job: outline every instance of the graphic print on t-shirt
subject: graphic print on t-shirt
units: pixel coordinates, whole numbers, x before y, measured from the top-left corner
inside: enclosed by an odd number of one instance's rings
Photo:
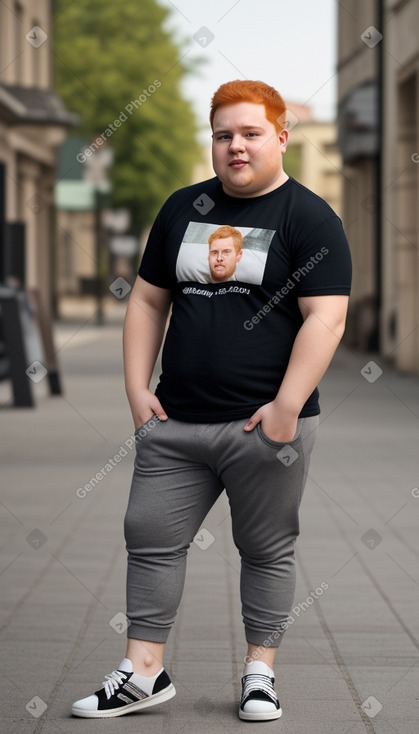
[[[187,227],[178,254],[176,266],[176,276],[177,282],[190,281],[204,283],[217,283],[229,281],[238,281],[260,285],[263,279],[268,253],[275,231],[261,228],[244,227],[197,222],[190,221]]]

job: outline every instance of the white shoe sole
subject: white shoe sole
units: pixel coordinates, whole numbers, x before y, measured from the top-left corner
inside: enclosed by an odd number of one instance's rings
[[[175,696],[176,690],[172,683],[168,687],[159,692],[140,701],[129,704],[113,709],[98,711],[92,710],[92,711],[79,708],[72,706],[71,713],[75,716],[86,718],[114,718],[132,712],[139,711],[152,706],[165,702]]]
[[[265,721],[277,719],[282,716],[282,710],[280,707],[277,711],[271,712],[258,713],[252,712],[253,713],[243,711],[240,707],[239,712],[239,717],[241,720],[252,721]]]

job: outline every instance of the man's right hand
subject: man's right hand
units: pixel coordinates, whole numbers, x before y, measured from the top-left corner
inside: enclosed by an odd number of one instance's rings
[[[167,420],[167,416],[158,398],[150,391],[149,387],[155,365],[163,339],[172,298],[171,290],[155,287],[138,276],[132,289],[125,317],[123,335],[125,389],[136,429],[149,420],[154,413],[162,421]]]
[[[164,421],[168,419],[168,417],[156,395],[147,389],[136,394],[134,399],[131,399],[130,403],[135,429],[136,429],[143,425],[155,415],[161,420]]]

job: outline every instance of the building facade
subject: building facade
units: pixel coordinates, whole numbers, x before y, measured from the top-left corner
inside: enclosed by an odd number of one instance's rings
[[[284,157],[284,167],[287,173],[293,176],[301,183],[329,203],[336,213],[341,216],[342,183],[341,168],[341,158],[337,143],[337,130],[335,121],[323,121],[314,119],[309,107],[288,102],[287,105],[290,135],[287,151]]]
[[[52,56],[52,5],[50,0],[4,0],[0,5],[0,251],[0,282],[20,284],[27,288],[35,289],[41,294],[46,310],[50,311],[54,260],[53,237],[53,200],[56,150],[65,138],[67,128],[75,124],[76,118],[67,111],[61,100],[53,91]]]
[[[361,349],[374,349],[402,370],[419,373],[419,244],[418,239],[419,217],[419,130],[419,3],[415,0],[345,0],[339,3],[338,20],[338,60],[339,142],[343,160],[343,215],[354,261],[354,278],[347,334],[352,345]]]

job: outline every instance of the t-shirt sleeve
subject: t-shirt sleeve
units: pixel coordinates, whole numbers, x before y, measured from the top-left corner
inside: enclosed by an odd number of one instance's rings
[[[295,249],[293,260],[293,272],[292,277],[296,285],[297,296],[336,295],[350,295],[352,268],[350,251],[347,239],[343,229],[342,223],[338,216],[332,216],[316,226]]]
[[[148,237],[145,249],[138,272],[142,278],[151,284],[163,288],[170,289],[172,285],[171,279],[167,267],[165,255],[165,245],[166,239],[164,223],[164,214],[162,209],[155,220]]]

